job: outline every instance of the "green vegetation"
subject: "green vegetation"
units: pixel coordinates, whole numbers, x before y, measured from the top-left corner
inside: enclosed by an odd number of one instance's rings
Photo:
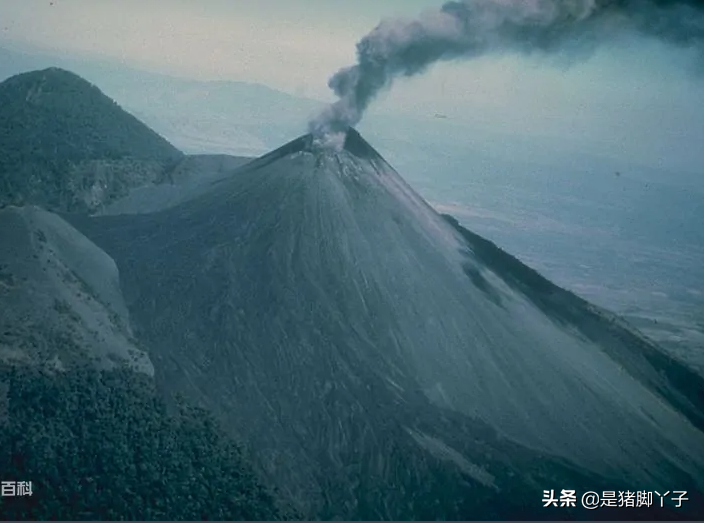
[[[182,157],[182,153],[132,115],[126,112],[96,87],[73,73],[53,68],[16,75],[0,84],[0,205],[31,203],[62,211],[83,210],[96,185],[106,194],[100,197],[120,196],[130,187],[160,176]],[[98,164],[85,166],[85,162],[102,161]]]
[[[222,432],[214,419],[203,410],[189,407],[179,400],[172,413],[158,396],[151,379],[128,370],[101,372],[86,368],[62,373],[50,373],[26,367],[0,366],[0,410],[6,414],[0,418],[0,468],[2,481],[32,481],[33,496],[0,497],[0,518],[7,520],[274,520],[286,517],[271,493],[260,483],[239,447]]]

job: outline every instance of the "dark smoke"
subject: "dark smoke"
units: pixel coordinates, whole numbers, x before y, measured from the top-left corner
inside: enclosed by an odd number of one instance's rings
[[[471,58],[492,53],[562,53],[578,48],[590,51],[610,38],[631,32],[655,38],[683,47],[696,47],[704,51],[704,0],[464,0],[445,3],[439,10],[427,11],[416,19],[391,19],[383,21],[357,44],[358,64],[339,70],[329,81],[328,85],[339,98],[310,123],[310,131],[325,143],[339,144],[341,135],[360,121],[366,108],[381,90],[390,86],[396,78],[413,76],[422,73],[435,62],[463,58]]]

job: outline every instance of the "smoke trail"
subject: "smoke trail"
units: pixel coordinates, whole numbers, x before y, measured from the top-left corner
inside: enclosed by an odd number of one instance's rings
[[[447,2],[438,10],[425,12],[418,19],[392,19],[383,21],[357,44],[357,64],[340,70],[330,79],[328,85],[340,99],[329,106],[309,124],[310,131],[323,143],[341,143],[338,136],[360,121],[366,108],[381,90],[390,86],[396,78],[413,76],[422,73],[435,62],[505,52],[530,53],[562,53],[578,48],[589,51],[612,37],[632,31],[681,46],[704,48],[704,0],[464,0]]]

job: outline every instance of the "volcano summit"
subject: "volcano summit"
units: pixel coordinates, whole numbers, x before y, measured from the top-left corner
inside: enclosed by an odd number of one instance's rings
[[[266,478],[311,518],[378,519],[608,518],[669,517],[699,508],[704,487],[704,382],[622,321],[559,288],[501,250],[433,210],[357,132],[350,129],[340,150],[318,149],[308,134],[246,165],[191,200],[153,214],[71,218],[74,225],[115,259],[137,337],[149,348],[160,388],[194,398],[215,412],[231,432],[247,443]],[[580,513],[578,508],[542,508],[543,489],[608,490],[688,490],[689,503],[682,508],[610,509]]]

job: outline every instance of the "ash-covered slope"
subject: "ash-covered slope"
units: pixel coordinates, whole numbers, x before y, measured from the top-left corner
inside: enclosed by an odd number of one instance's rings
[[[253,448],[266,475],[313,517],[420,519],[559,518],[577,514],[566,507],[547,514],[540,502],[543,489],[620,490],[687,489],[694,508],[704,482],[703,385],[701,379],[667,357],[624,324],[542,279],[516,260],[433,211],[356,131],[350,131],[342,152],[318,151],[306,135],[251,163],[206,193],[171,209],[148,215],[73,219],[77,226],[116,259],[137,333],[149,347],[161,386],[197,398],[216,413]],[[656,517],[656,512],[608,512],[604,509],[585,516],[613,518]]]
[[[23,208],[11,207],[0,210],[0,363],[63,371],[88,364],[104,370],[124,366],[151,376],[155,371],[146,353],[137,345],[132,332],[128,314],[120,289],[118,270],[113,259],[58,216],[37,207],[28,206]]]

